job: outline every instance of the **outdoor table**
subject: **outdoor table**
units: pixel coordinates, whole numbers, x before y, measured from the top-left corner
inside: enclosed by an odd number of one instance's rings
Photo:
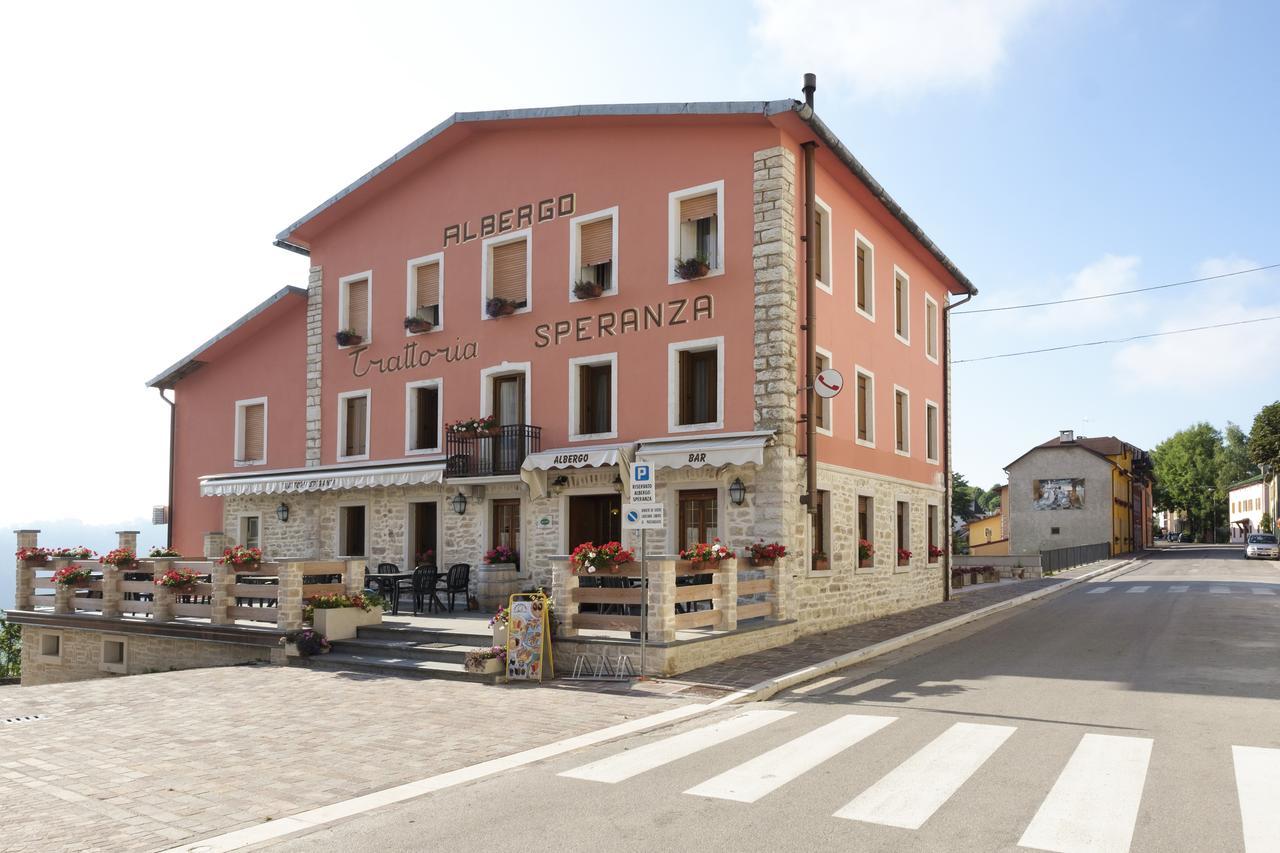
[[[399,581],[405,579],[412,579],[415,571],[403,571],[394,573],[378,574],[370,574],[366,576],[367,580],[378,584],[384,596],[391,598],[393,615],[398,615],[398,611],[400,594]],[[444,604],[437,595],[438,588],[434,586],[427,593],[427,611],[431,612],[434,606],[443,611],[445,608]],[[437,573],[436,582],[446,576]]]

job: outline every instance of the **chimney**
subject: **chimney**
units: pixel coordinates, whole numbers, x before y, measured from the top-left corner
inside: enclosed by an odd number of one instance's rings
[[[816,88],[816,74],[812,73],[804,73],[804,81],[802,89],[806,105],[812,108],[814,104],[814,95]]]
[[[1060,430],[1060,443],[1063,444],[1073,443],[1075,440],[1074,430]]]

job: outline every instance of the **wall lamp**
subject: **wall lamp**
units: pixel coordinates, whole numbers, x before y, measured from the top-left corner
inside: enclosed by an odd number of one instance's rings
[[[740,478],[735,478],[728,488],[728,493],[731,503],[736,506],[740,506],[744,503],[746,496],[746,488]]]
[[[274,512],[279,521],[283,523],[288,521],[289,517],[289,507],[286,503],[281,502]]]
[[[465,514],[467,505],[467,498],[462,492],[458,492],[451,500],[451,506],[455,512],[460,515]]]

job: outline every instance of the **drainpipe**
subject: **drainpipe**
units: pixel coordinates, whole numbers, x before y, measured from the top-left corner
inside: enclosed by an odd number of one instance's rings
[[[953,520],[952,501],[951,424],[952,418],[950,384],[950,313],[953,308],[963,305],[972,299],[973,293],[968,293],[959,301],[952,303],[949,300],[943,308],[942,337],[943,375],[945,410],[944,439],[942,443],[944,482],[945,493],[942,546],[943,550],[943,601],[950,601],[950,576],[952,549],[952,528]],[[1009,531],[1003,531],[1005,536],[1009,538]],[[1006,511],[1008,507],[1002,507],[1002,512]]]
[[[175,440],[176,432],[176,398],[172,400],[165,396],[165,388],[158,388],[161,397],[170,407],[169,464],[168,489],[166,547],[172,548],[173,542],[173,531],[174,509],[173,505],[174,487]]]
[[[805,409],[806,494],[802,499],[810,516],[815,515],[817,500],[817,464],[816,441],[816,394],[814,386],[816,375],[816,309],[815,304],[816,282],[816,242],[812,239],[816,222],[816,209],[815,140],[802,143],[804,158],[805,224],[804,235],[806,264],[805,293],[805,321],[803,327],[806,336],[805,395],[806,402]],[[806,72],[803,87],[806,109],[812,114],[817,75]]]

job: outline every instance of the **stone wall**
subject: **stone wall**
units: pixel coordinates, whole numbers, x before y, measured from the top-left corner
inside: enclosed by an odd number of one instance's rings
[[[321,394],[323,331],[322,301],[323,293],[323,267],[315,266],[310,269],[307,292],[306,391],[306,413],[305,426],[306,432],[305,463],[307,467],[319,466],[321,458]]]

